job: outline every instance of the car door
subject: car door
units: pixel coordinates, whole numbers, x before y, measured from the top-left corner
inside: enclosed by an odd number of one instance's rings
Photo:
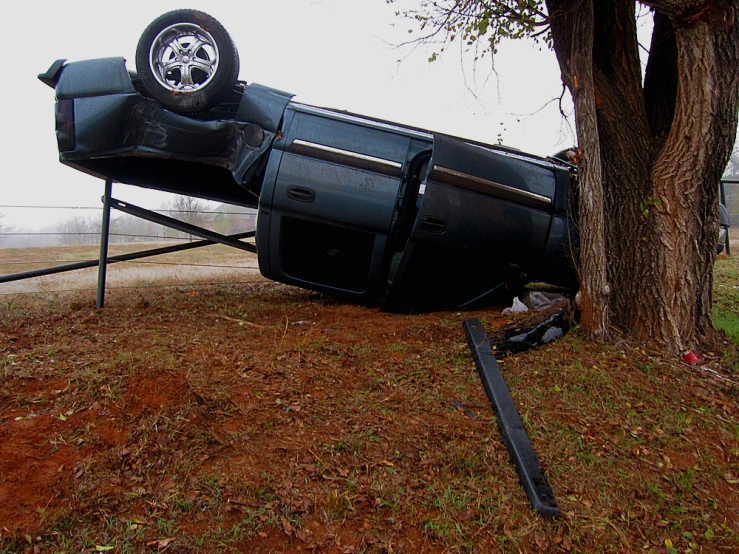
[[[267,277],[305,287],[357,296],[370,295],[382,286],[385,252],[397,209],[403,172],[410,141],[408,137],[357,118],[309,107],[292,109],[286,118],[285,135],[276,145],[279,162],[269,161],[275,169],[271,186],[265,184],[260,202],[259,244],[265,252],[260,253],[260,268]]]
[[[391,277],[392,283],[386,302],[387,307],[428,307],[460,305],[481,295],[512,278],[523,268],[534,265],[545,252],[552,222],[557,181],[554,168],[543,161],[512,152],[470,143],[451,137],[434,134],[433,153],[426,178],[419,195],[419,210],[413,230],[396,271]]]

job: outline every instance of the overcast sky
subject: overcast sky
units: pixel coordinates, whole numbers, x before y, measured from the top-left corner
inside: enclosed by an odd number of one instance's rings
[[[76,60],[123,55],[132,70],[136,44],[144,28],[162,13],[184,7],[199,9],[217,18],[229,31],[241,55],[240,79],[295,93],[297,101],[356,112],[495,144],[500,132],[505,144],[540,155],[549,155],[574,143],[573,135],[559,115],[557,102],[550,102],[562,93],[559,71],[554,54],[529,42],[511,42],[503,45],[496,56],[494,73],[489,57],[475,65],[454,46],[441,59],[429,64],[430,49],[397,46],[414,36],[407,33],[412,24],[393,15],[399,4],[389,5],[383,0],[215,0],[187,5],[163,0],[111,2],[69,0],[65,2],[13,2],[5,8],[6,53],[0,99],[3,112],[0,187],[0,205],[98,206],[103,188],[102,182],[59,163],[54,128],[54,91],[36,79],[57,58]],[[75,214],[56,210],[32,211],[0,207],[4,223],[20,228],[39,227]],[[153,208],[167,200],[167,194],[116,184],[113,191],[117,198]],[[409,0],[402,0],[399,6],[414,4]]]

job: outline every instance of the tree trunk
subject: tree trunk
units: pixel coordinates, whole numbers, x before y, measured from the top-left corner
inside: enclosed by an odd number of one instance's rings
[[[641,300],[629,315],[629,327],[638,338],[648,338],[661,348],[676,353],[695,348],[701,342],[709,348],[715,343],[716,336],[711,316],[712,294],[712,270],[715,257],[718,231],[718,186],[722,170],[728,160],[736,130],[737,118],[739,39],[733,19],[733,2],[717,2],[689,15],[679,12],[671,15],[677,48],[677,90],[673,120],[663,145],[656,154],[651,170],[653,188],[654,208],[648,215],[647,240],[644,244],[644,263],[633,272],[635,280],[644,284]]]
[[[572,95],[575,108],[576,129],[580,153],[578,176],[578,218],[580,230],[580,246],[579,269],[580,289],[578,293],[578,303],[581,311],[580,326],[594,339],[605,340],[609,333],[609,308],[608,300],[610,292],[607,276],[604,205],[604,192],[602,179],[601,154],[596,108],[596,97],[593,76],[593,51],[594,19],[593,0],[578,0],[565,8],[556,6],[557,2],[549,1],[548,5],[552,35],[562,72],[563,80]]]
[[[739,89],[739,36],[734,18],[739,0],[717,0],[703,4],[672,0],[645,2],[655,7],[655,29],[644,83],[640,74],[634,0],[580,0],[577,5],[565,0],[547,0],[553,39],[565,82],[574,96],[578,137],[583,159],[580,169],[580,204],[582,324],[594,336],[599,325],[607,325],[610,306],[612,323],[637,339],[674,355],[701,346],[714,347],[716,334],[711,317],[712,270],[718,232],[718,184],[735,138]],[[602,162],[602,188],[599,168],[592,162]],[[602,310],[602,317],[593,317],[593,309]],[[607,294],[609,281],[613,285],[610,299]],[[587,46],[592,41],[592,56]]]

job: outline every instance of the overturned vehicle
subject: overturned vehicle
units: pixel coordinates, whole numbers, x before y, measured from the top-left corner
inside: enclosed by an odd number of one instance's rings
[[[488,145],[335,110],[292,102],[292,95],[260,85],[238,81],[238,53],[225,29],[215,19],[194,10],[180,10],[160,16],[144,32],[137,48],[135,73],[127,70],[123,57],[67,63],[60,59],[38,78],[55,89],[57,138],[61,162],[92,175],[129,184],[258,209],[256,243],[260,271],[268,279],[339,295],[397,310],[468,307],[507,294],[534,279],[571,287],[577,283],[572,261],[578,238],[570,211],[574,167],[561,159],[532,156],[510,148]]]

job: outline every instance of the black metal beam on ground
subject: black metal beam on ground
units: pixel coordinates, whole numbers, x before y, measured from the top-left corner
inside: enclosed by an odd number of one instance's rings
[[[98,269],[98,278],[96,302],[96,308],[101,310],[104,306],[105,290],[107,271],[108,248],[110,225],[110,215],[112,192],[112,181],[109,177],[105,183],[103,201],[103,205],[100,246],[100,251]]]
[[[132,204],[120,201],[116,199],[111,199],[111,207],[125,213],[193,235],[198,236],[204,239],[254,253],[256,253],[256,246],[251,244],[244,243],[221,234],[151,211]]]
[[[140,251],[122,255],[110,256],[107,259],[107,263],[130,261],[143,258],[188,250],[216,244],[216,241],[206,240],[200,240],[194,242]],[[35,277],[43,276],[97,266],[101,260],[88,260],[41,269],[4,275],[0,275],[0,283],[10,282]],[[254,231],[241,233],[227,236],[230,240],[237,240],[256,236]]]
[[[467,319],[462,325],[486,393],[494,409],[498,425],[512,461],[515,466],[522,485],[534,509],[544,516],[555,517],[560,515],[555,496],[540,464],[511,396],[505,380],[494,356],[483,325],[478,319]]]

